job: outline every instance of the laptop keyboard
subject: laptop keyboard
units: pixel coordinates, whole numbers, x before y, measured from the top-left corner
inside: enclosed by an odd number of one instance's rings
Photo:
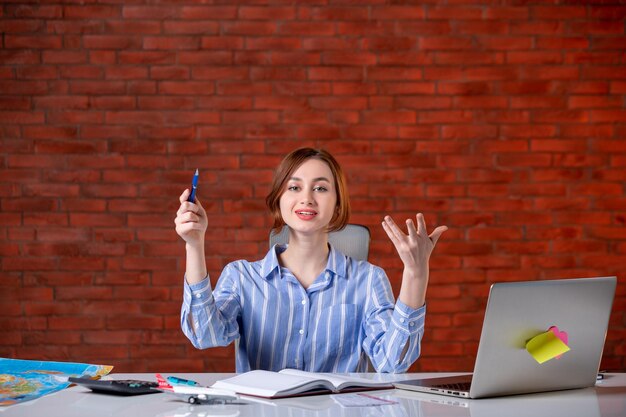
[[[434,387],[442,389],[452,390],[459,391],[469,391],[471,383],[469,382],[462,382],[462,383],[440,384],[434,385]]]

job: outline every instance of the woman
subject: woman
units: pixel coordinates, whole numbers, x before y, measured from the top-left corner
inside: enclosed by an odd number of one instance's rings
[[[317,372],[364,372],[369,359],[378,372],[404,372],[419,356],[425,316],[425,295],[428,282],[428,260],[437,241],[447,227],[439,226],[428,236],[422,213],[416,216],[417,226],[409,218],[406,222],[408,236],[387,215],[381,225],[394,245],[404,265],[401,289],[396,303],[386,273],[372,264],[347,257],[328,244],[328,232],[342,229],[349,220],[349,204],[344,175],[337,161],[327,151],[303,148],[287,155],[279,166],[266,202],[274,217],[274,229],[289,225],[289,245],[272,247],[263,260],[252,262],[242,260],[230,263],[224,269],[213,292],[208,278],[204,250],[204,237],[207,226],[207,215],[199,200],[194,203],[187,202],[189,189],[182,193],[176,219],[176,231],[186,243],[186,270],[181,321],[182,330],[196,348],[226,346],[239,337],[236,368],[237,372],[259,369],[277,370],[291,368]]]

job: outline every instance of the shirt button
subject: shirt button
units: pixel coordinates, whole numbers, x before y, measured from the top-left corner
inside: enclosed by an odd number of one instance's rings
[[[201,294],[197,294],[196,293],[195,298],[198,299],[202,298],[202,295]]]
[[[302,329],[300,329],[299,332],[299,334],[303,335],[304,334],[304,330]]]
[[[410,326],[412,327],[416,324],[414,322],[410,322],[409,325]]]
[[[303,299],[301,302],[302,305],[305,305],[306,304],[306,300]]]
[[[403,323],[405,322],[405,319],[404,318],[400,318],[400,322]]]

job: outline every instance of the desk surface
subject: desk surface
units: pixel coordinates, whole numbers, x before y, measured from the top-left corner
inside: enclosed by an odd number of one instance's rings
[[[491,416],[524,417],[626,417],[626,374],[609,374],[593,388],[537,394],[514,396],[490,399],[465,400],[431,394],[425,394],[400,390],[388,390],[371,392],[376,396],[397,402],[396,404],[365,408],[343,407],[328,395],[275,400],[264,403],[241,401],[237,404],[215,405],[190,405],[168,394],[156,394],[128,397],[95,394],[85,388],[77,386],[28,402],[7,407],[0,407],[0,417],[29,416],[62,417],[102,417],[106,416],[159,417],[194,417],[225,416],[276,417],[287,416],[294,417],[317,416],[340,417],[346,416],[435,417],[487,417]],[[207,385],[234,374],[184,374],[175,374]],[[444,374],[414,374],[388,375],[367,374],[366,377],[387,380],[407,379]],[[112,379],[130,379],[155,380],[154,374],[112,374]]]

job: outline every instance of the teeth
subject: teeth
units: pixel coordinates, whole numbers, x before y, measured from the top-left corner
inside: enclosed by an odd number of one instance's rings
[[[303,212],[302,211],[298,212],[299,214],[308,215],[313,215],[316,213],[310,212]]]

